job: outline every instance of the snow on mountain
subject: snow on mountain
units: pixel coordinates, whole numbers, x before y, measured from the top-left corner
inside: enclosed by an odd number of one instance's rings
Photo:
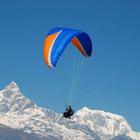
[[[8,86],[1,90],[0,91],[0,136],[1,140],[15,140],[16,135],[22,140],[26,140],[24,139],[31,140],[69,140],[73,139],[74,140],[140,140],[140,133],[134,132],[129,125],[125,119],[121,116],[106,112],[97,110],[92,110],[85,107],[76,112],[72,119],[66,119],[62,117],[62,114],[58,114],[51,110],[39,107],[34,103],[23,95],[15,82],[11,82]],[[4,136],[5,132],[9,136]]]
[[[50,137],[48,136],[47,138],[40,135],[35,134],[27,133],[21,130],[15,129],[2,125],[0,125],[0,140],[47,140],[45,139],[49,140],[53,140],[56,138],[54,137]]]

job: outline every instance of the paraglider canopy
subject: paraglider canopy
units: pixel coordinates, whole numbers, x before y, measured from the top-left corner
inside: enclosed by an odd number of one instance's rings
[[[57,62],[67,46],[71,41],[78,50],[80,51],[83,56],[87,57],[91,56],[92,50],[92,45],[90,37],[85,33],[81,31],[73,29],[63,28],[53,28],[48,34],[45,39],[44,45],[44,49],[43,54],[44,52],[44,58],[45,62],[50,68],[54,68],[56,66]]]

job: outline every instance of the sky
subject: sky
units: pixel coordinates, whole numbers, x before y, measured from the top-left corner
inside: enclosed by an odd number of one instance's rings
[[[111,0],[72,0],[68,1],[64,0],[23,0],[6,0],[4,1],[0,0],[0,88],[4,87],[12,81],[15,81],[20,88],[22,93],[42,107],[49,108],[57,112],[61,113],[64,111],[68,98],[71,97],[71,104],[76,111],[84,106],[94,109],[102,110],[122,115],[125,117],[134,130],[140,131],[140,109],[139,111],[140,103],[140,55],[140,0],[119,0],[115,1]],[[55,27],[67,27],[82,30],[90,35],[93,45],[93,52],[91,57],[85,60],[83,57],[82,58],[72,45],[67,48],[54,70],[51,70],[45,65],[43,57],[43,45],[45,37],[50,30]],[[78,71],[72,73],[73,62],[78,61],[77,55],[82,60],[82,64]],[[73,89],[69,95],[69,92],[71,85],[69,75],[71,75],[76,82]],[[73,54],[77,57],[74,59]]]

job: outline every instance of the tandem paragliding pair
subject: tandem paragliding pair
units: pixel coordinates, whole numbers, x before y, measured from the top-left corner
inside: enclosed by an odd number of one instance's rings
[[[75,46],[84,57],[90,57],[92,53],[92,43],[90,37],[86,33],[79,30],[66,28],[55,28],[51,30],[46,37],[44,43],[44,51],[43,49],[45,63],[49,66],[48,67],[52,69],[55,68],[57,63],[59,59],[70,42]],[[64,117],[69,118],[74,114],[74,111],[72,109],[70,105],[69,107],[71,109],[66,108],[66,111],[62,114],[64,114]],[[71,110],[73,111],[71,112],[70,112]],[[69,57],[68,55],[67,57]]]

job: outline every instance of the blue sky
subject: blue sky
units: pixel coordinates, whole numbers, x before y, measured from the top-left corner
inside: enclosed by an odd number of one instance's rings
[[[89,107],[93,109],[98,109],[107,111],[122,115],[126,118],[134,130],[140,131],[140,113],[139,109],[140,105],[140,61],[140,13],[140,0],[119,0],[115,1],[109,0],[75,0],[67,1],[63,0],[57,1],[59,0],[23,0],[25,1],[17,0],[6,0],[4,1],[0,1],[0,66],[0,87],[2,88],[10,82],[15,81],[20,87],[22,92],[28,97],[35,101],[38,105],[52,109],[58,112],[62,112],[65,107],[68,90],[69,82],[67,78],[66,79],[67,73],[71,72],[70,67],[67,67],[67,63],[71,64],[71,59],[69,59],[71,55],[76,54],[75,50],[71,45],[66,51],[59,62],[56,69],[54,71],[50,71],[44,63],[43,56],[43,44],[45,36],[51,28],[59,26],[79,29],[89,34],[92,40],[94,48],[92,57],[86,61],[81,69],[79,69],[77,77],[77,83],[73,92],[73,99],[72,104],[75,110],[79,109],[85,106]]]

